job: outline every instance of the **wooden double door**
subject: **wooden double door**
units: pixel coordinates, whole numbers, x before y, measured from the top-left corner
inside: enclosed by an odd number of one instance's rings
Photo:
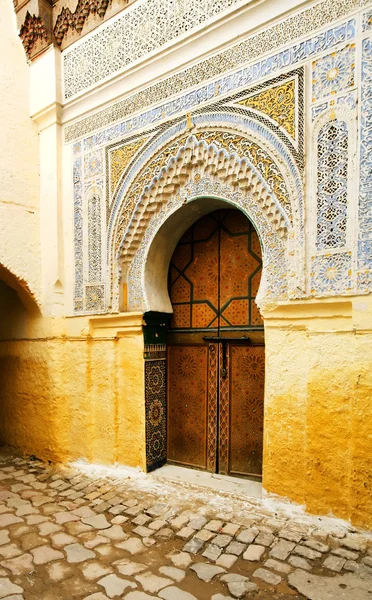
[[[262,266],[260,241],[252,225],[239,210],[218,210],[202,218],[183,235],[172,257],[169,274],[169,290],[174,310],[167,342],[168,403],[167,418],[167,457],[170,462],[214,472],[260,477],[262,470],[264,375],[264,340],[262,320],[254,300],[259,286]]]

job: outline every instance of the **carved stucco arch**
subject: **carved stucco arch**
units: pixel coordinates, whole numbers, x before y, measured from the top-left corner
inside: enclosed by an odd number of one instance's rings
[[[216,185],[224,183],[229,190],[228,197],[236,191],[241,198],[253,198],[260,209],[253,220],[249,214],[262,240],[267,221],[271,222],[270,242],[267,246],[279,248],[284,240],[286,261],[281,263],[279,278],[284,283],[278,290],[278,298],[299,296],[303,291],[303,243],[301,237],[303,233],[303,212],[302,183],[293,159],[285,148],[280,155],[281,143],[271,132],[260,141],[263,148],[276,146],[276,164],[285,174],[288,192],[288,204],[291,208],[285,210],[256,167],[244,156],[239,156],[213,144],[209,144],[195,136],[201,125],[206,126],[212,120],[215,127],[230,118],[235,122],[237,115],[219,114],[213,120],[210,115],[199,115],[194,120],[198,126],[186,136],[183,124],[174,127],[176,135],[172,138],[169,132],[165,132],[157,142],[157,152],[145,150],[147,160],[139,159],[143,167],[137,169],[135,164],[131,167],[129,175],[122,181],[114,201],[109,226],[108,250],[111,269],[111,309],[119,310],[119,279],[129,284],[130,309],[144,308],[145,301],[133,300],[136,293],[131,293],[131,288],[138,287],[128,272],[134,272],[130,265],[138,262],[139,250],[152,218],[171,202],[196,174],[202,179],[206,177]],[[247,121],[247,127],[256,128],[255,141],[259,140],[264,127]],[[182,145],[175,145],[176,151],[172,153],[167,152],[167,146],[174,144],[177,135],[185,140]],[[154,157],[166,156],[152,171],[149,166]],[[138,183],[141,173],[145,173],[148,183],[141,187]],[[240,203],[227,198],[227,201],[239,207],[245,203],[242,199]],[[270,298],[274,300],[273,285],[266,288],[271,290]],[[211,194],[226,199],[225,194]],[[242,131],[231,130],[242,137]],[[127,223],[124,229],[125,212]],[[137,199],[133,206],[133,195]]]
[[[127,276],[129,295],[129,307],[133,310],[171,312],[171,305],[167,289],[167,275],[170,259],[174,249],[181,236],[198,218],[216,209],[232,207],[241,210],[251,221],[259,236],[262,249],[263,268],[260,287],[256,300],[259,307],[287,297],[287,277],[281,277],[287,270],[288,255],[286,250],[287,242],[286,236],[278,236],[278,232],[269,216],[261,211],[252,193],[234,189],[230,184],[223,183],[207,174],[203,176],[197,171],[179,190],[177,194],[161,207],[159,212],[154,214],[128,271]]]

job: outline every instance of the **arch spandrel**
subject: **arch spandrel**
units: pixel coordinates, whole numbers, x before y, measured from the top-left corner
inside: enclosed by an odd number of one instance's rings
[[[222,145],[228,135],[235,137],[233,149],[244,147],[239,142],[239,137],[247,141],[241,131],[221,131],[222,122],[230,115],[218,115],[221,123],[214,122],[215,129],[209,129],[209,135],[213,143],[208,143],[208,131],[199,129],[201,124],[180,136],[178,127],[178,139],[172,139],[146,161],[129,183],[124,180],[116,198],[116,217],[111,219],[111,240],[109,244],[111,268],[111,289],[112,309],[117,310],[119,306],[119,292],[120,282],[128,283],[129,309],[154,310],[146,292],[145,272],[146,254],[149,250],[150,233],[158,215],[169,216],[183,204],[192,203],[193,198],[203,195],[217,196],[243,210],[254,224],[263,244],[264,273],[259,298],[260,304],[290,297],[297,297],[304,292],[303,271],[303,215],[302,182],[293,159],[285,148],[280,158],[272,140],[273,134],[260,141],[259,130],[264,128],[260,123],[251,142],[260,150],[257,160],[261,162],[260,168],[245,156],[228,150]],[[273,178],[269,173],[265,161],[267,156],[271,157],[274,173],[279,173],[281,178],[281,192],[285,194],[286,204],[274,190]],[[203,183],[205,189],[190,191],[198,181]],[[276,146],[280,146],[280,140],[274,140]],[[205,119],[205,115],[199,115],[200,119]],[[119,203],[120,193],[123,199]]]

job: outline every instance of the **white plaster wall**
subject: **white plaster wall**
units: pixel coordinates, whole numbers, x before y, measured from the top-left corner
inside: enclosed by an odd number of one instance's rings
[[[40,300],[40,244],[39,221],[39,148],[37,131],[29,116],[29,68],[21,42],[17,34],[14,11],[11,0],[0,0],[0,168],[0,262],[16,276],[26,281],[35,298]]]

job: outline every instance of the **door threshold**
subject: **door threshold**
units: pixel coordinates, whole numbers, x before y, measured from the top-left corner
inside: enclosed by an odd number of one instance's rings
[[[262,483],[256,481],[244,478],[233,477],[225,475],[215,474],[204,471],[168,464],[152,472],[150,475],[156,479],[161,478],[178,482],[183,482],[215,490],[239,495],[243,495],[256,498],[262,498]]]

